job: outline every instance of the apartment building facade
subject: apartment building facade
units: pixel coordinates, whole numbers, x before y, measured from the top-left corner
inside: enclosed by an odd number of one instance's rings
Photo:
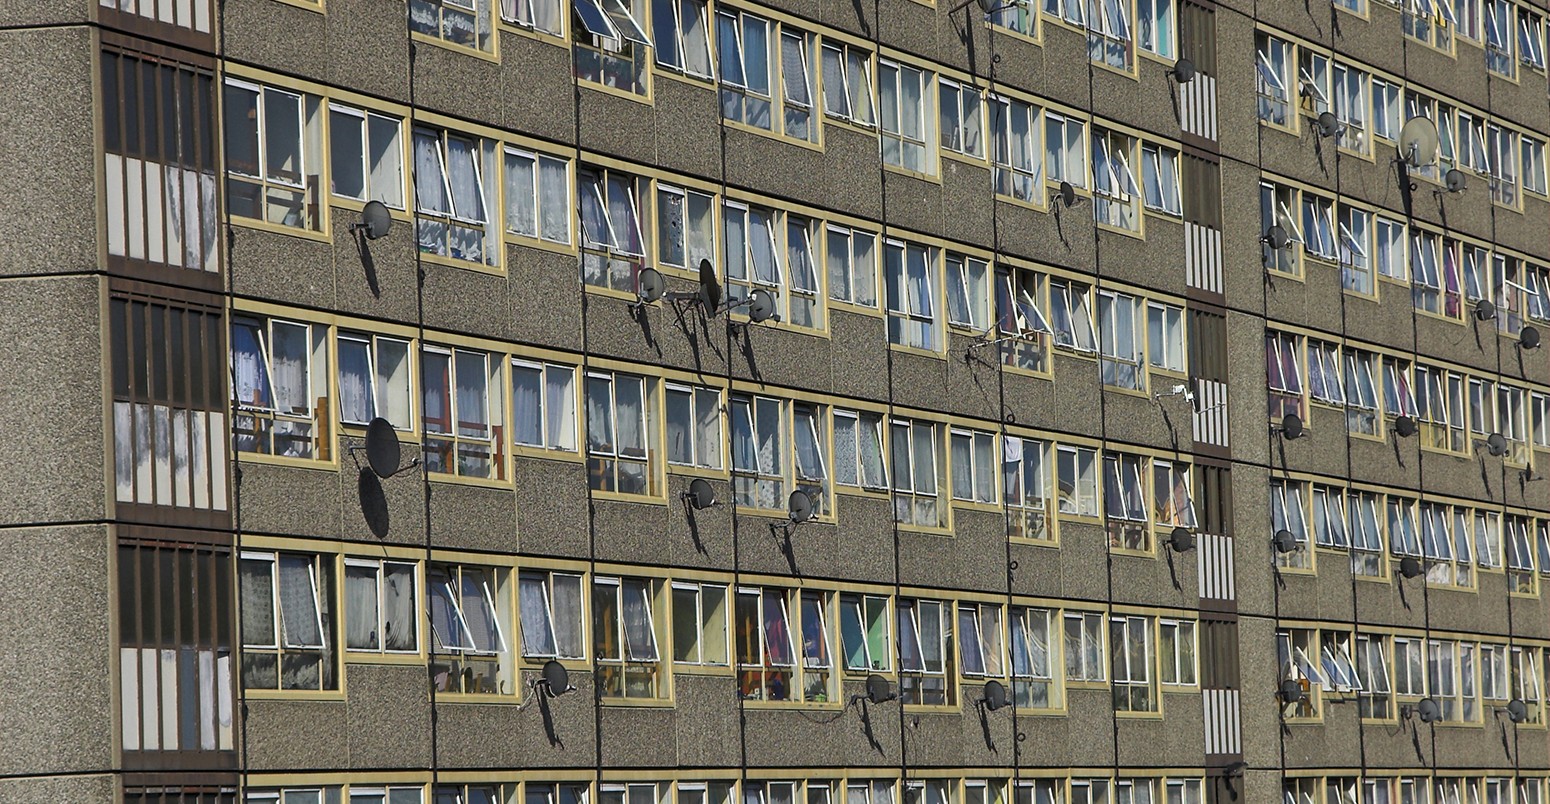
[[[0,612],[8,625],[0,683],[0,801],[313,804],[1184,804],[1279,801],[1301,804],[1541,804],[1549,795],[1550,361],[1537,336],[1550,322],[1550,199],[1544,154],[1550,123],[1544,0],[1014,0],[1005,4],[899,0],[75,0],[0,4],[0,188],[0,333],[4,333]],[[1437,134],[1407,165],[1418,117]]]

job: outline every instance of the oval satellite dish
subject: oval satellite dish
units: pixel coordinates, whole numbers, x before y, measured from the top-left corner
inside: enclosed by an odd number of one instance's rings
[[[568,678],[568,671],[559,661],[551,660],[544,664],[541,673],[541,681],[547,688],[550,695],[559,695],[567,692],[571,689]]]
[[[792,492],[788,499],[788,507],[789,517],[792,522],[799,524],[809,520],[815,515],[815,507],[812,497],[805,491],[798,489]]]
[[[373,472],[381,478],[389,478],[399,470],[401,455],[399,439],[391,423],[381,417],[376,417],[367,426],[365,438],[365,446],[368,464]]]
[[[776,301],[774,295],[762,289],[755,289],[750,296],[748,307],[749,318],[755,323],[761,323],[776,318]]]
[[[714,314],[720,309],[722,294],[720,285],[714,267],[708,259],[702,259],[698,265],[699,295],[699,301],[707,314]]]
[[[1490,455],[1499,457],[1507,454],[1507,446],[1506,439],[1499,433],[1491,433],[1487,438],[1486,443],[1487,449]]]
[[[988,680],[984,686],[982,700],[986,709],[990,711],[996,711],[1006,706],[1009,702],[1005,686],[997,680]]]
[[[1467,177],[1464,172],[1456,168],[1452,168],[1447,171],[1444,177],[1444,182],[1446,189],[1449,193],[1459,193],[1465,190],[1467,185]]]
[[[1280,250],[1286,248],[1290,243],[1290,237],[1285,227],[1278,224],[1274,224],[1267,231],[1262,241],[1267,244],[1272,250]]]
[[[1278,693],[1283,702],[1288,704],[1302,702],[1304,693],[1300,682],[1294,679],[1286,679],[1281,682],[1279,688]]]
[[[1170,535],[1168,542],[1169,547],[1176,552],[1186,552],[1193,549],[1195,544],[1193,535],[1189,529],[1183,526],[1179,526],[1174,528]]]
[[[1340,132],[1340,127],[1338,119],[1334,113],[1326,111],[1319,114],[1315,122],[1318,134],[1322,137],[1331,137],[1336,135]]]
[[[1402,415],[1396,418],[1395,423],[1395,431],[1401,437],[1407,438],[1415,435],[1418,429],[1416,420],[1410,416]]]
[[[886,678],[876,674],[870,674],[865,681],[865,694],[868,701],[874,704],[879,704],[894,700],[896,696]]]
[[[362,210],[360,222],[351,226],[352,231],[358,230],[362,231],[367,239],[372,240],[380,239],[389,233],[392,223],[391,213],[386,205],[379,201],[374,200],[367,203]]]
[[[1510,700],[1506,708],[1506,711],[1511,722],[1516,723],[1522,723],[1527,719],[1528,713],[1526,703],[1521,699],[1514,699]]]
[[[702,478],[692,480],[687,491],[682,494],[684,498],[694,510],[703,510],[716,504],[714,489],[708,481]]]
[[[1173,67],[1170,73],[1176,83],[1182,84],[1190,81],[1196,76],[1196,68],[1193,62],[1188,57],[1183,57],[1178,60]]]
[[[1304,435],[1304,428],[1302,419],[1295,413],[1284,414],[1279,430],[1286,439],[1293,440],[1300,438]]]
[[[1496,309],[1494,304],[1490,300],[1482,299],[1476,303],[1474,310],[1475,318],[1480,321],[1485,321],[1494,320],[1496,313]]]
[[[1404,556],[1399,563],[1399,569],[1400,573],[1404,578],[1409,579],[1415,578],[1421,574],[1423,569],[1419,559],[1413,556]]]
[[[1291,531],[1284,529],[1280,529],[1275,532],[1272,543],[1275,550],[1279,553],[1284,554],[1289,553],[1297,549],[1298,544],[1295,536]]]
[[[1436,722],[1441,719],[1441,710],[1437,701],[1432,698],[1428,697],[1420,700],[1417,706],[1417,712],[1422,722],[1429,723]]]
[[[637,274],[637,297],[641,303],[653,303],[661,299],[665,291],[665,281],[661,273],[654,269],[644,268]]]
[[[1397,147],[1399,158],[1412,167],[1420,167],[1437,163],[1439,148],[1439,138],[1437,128],[1433,121],[1425,117],[1416,117],[1410,119],[1402,126]]]
[[[1074,186],[1068,181],[1061,181],[1058,188],[1058,197],[1063,207],[1072,207],[1076,202],[1076,194]]]
[[[1530,350],[1535,349],[1540,345],[1540,334],[1536,327],[1530,326],[1524,326],[1520,333],[1520,347]]]

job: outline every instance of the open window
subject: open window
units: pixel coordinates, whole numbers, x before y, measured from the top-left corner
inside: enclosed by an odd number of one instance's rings
[[[573,32],[575,74],[577,78],[633,94],[644,95],[647,90],[647,51],[654,46],[640,21],[647,19],[646,0],[576,0],[573,4],[573,22],[579,24]]]
[[[840,617],[840,632],[846,669],[853,673],[887,672],[892,669],[892,651],[890,629],[890,598],[879,595],[845,593],[840,595],[839,609]]]
[[[432,564],[427,573],[427,590],[432,640],[432,684],[438,692],[450,693],[516,695],[510,643],[512,602],[509,569],[456,564]]]
[[[242,685],[247,689],[294,690],[337,690],[337,645],[333,632],[334,570],[332,561],[325,556],[301,553],[244,551],[239,561],[243,664]]]
[[[1003,645],[1002,608],[999,604],[959,602],[957,608],[959,651],[961,662],[960,672],[965,676],[976,677],[1001,678],[1005,676],[1005,650]]]
[[[706,4],[700,0],[653,0],[652,11],[656,64],[695,78],[709,79],[713,76]]]
[[[348,425],[364,426],[377,417],[385,418],[398,430],[406,432],[414,430],[413,349],[408,340],[386,336],[340,331],[336,344],[339,366],[338,377],[341,421]]]
[[[948,657],[953,649],[950,605],[940,601],[904,598],[900,600],[897,608],[900,658],[900,699],[903,704],[948,705],[955,703],[956,685],[946,672]]]
[[[495,182],[497,151],[493,141],[437,129],[416,126],[413,136],[415,193],[418,243],[422,253],[485,266],[499,266],[501,250],[498,225],[490,210],[492,198],[497,198]]]
[[[586,378],[586,423],[589,482],[593,490],[633,495],[655,495],[658,487],[655,450],[649,446],[656,440],[657,424],[655,406],[650,402],[654,384],[643,377],[619,373],[589,372]]]
[[[647,181],[620,171],[584,166],[578,171],[577,187],[582,239],[582,279],[586,285],[636,294],[639,272],[644,266],[647,244],[643,224],[643,193]]]
[[[1057,613],[1048,609],[1017,606],[1012,606],[1008,626],[1010,634],[1011,666],[1014,699],[1018,709],[1058,709],[1062,707],[1061,688],[1056,673],[1056,658],[1059,646],[1052,643],[1052,632],[1057,626]]]
[[[826,115],[868,128],[874,124],[871,54],[861,48],[825,39],[822,51],[823,90]]]
[[[1081,352],[1090,353],[1098,351],[1093,327],[1093,315],[1089,300],[1090,287],[1065,280],[1051,279],[1049,283],[1051,321],[1054,331],[1055,345]]]
[[[231,342],[231,365],[235,440],[238,451],[288,457],[325,460],[332,454],[333,436],[329,431],[327,327],[321,324],[237,315],[232,318]]]
[[[1110,548],[1137,551],[1150,551],[1152,546],[1148,524],[1148,505],[1145,480],[1147,459],[1140,456],[1111,453],[1104,456],[1104,500]]]
[[[1141,229],[1140,209],[1142,194],[1138,187],[1132,166],[1136,159],[1137,140],[1124,134],[1100,129],[1094,126],[1092,132],[1093,207],[1095,220],[1101,224],[1137,232]],[[1119,0],[1096,0],[1106,5]]]
[[[1041,440],[1005,435],[1002,440],[1002,475],[1003,501],[1008,513],[1008,536],[1047,542],[1055,538],[1049,517],[1053,514],[1049,445]]]
[[[936,352],[942,348],[941,324],[937,300],[939,253],[937,249],[913,243],[889,239],[885,242],[884,262],[890,343]]]
[[[658,582],[646,579],[595,576],[592,601],[594,652],[599,687],[603,698],[655,699],[668,697],[663,684],[657,627],[656,602]]]
[[[1276,565],[1285,568],[1312,569],[1312,554],[1310,549],[1306,513],[1307,507],[1306,482],[1278,479],[1271,479],[1270,491],[1271,525],[1273,533],[1285,530],[1291,533],[1297,547],[1289,553],[1276,553]]]

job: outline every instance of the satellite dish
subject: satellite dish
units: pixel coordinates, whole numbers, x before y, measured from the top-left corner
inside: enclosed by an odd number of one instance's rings
[[[1428,697],[1420,700],[1417,706],[1417,712],[1423,723],[1434,723],[1441,719],[1441,710],[1437,701],[1432,698]]]
[[[370,532],[378,539],[385,539],[390,531],[390,513],[383,488],[379,478],[373,471],[367,468],[361,468],[358,473],[358,497],[363,516]]]
[[[751,294],[748,303],[748,316],[755,323],[761,323],[773,319],[778,320],[776,313],[776,300],[774,295],[762,289],[754,289]]]
[[[714,506],[716,502],[714,489],[708,481],[702,478],[692,480],[687,491],[681,494],[682,499],[686,500],[693,510],[702,510]]]
[[[1521,699],[1514,698],[1508,703],[1505,709],[1511,722],[1516,723],[1522,723],[1527,719],[1528,713],[1526,703]]]
[[[1181,84],[1189,82],[1195,77],[1197,71],[1193,61],[1186,57],[1182,57],[1176,62],[1169,74],[1171,75],[1175,82]]]
[[[1267,231],[1262,241],[1274,250],[1280,250],[1286,248],[1290,243],[1290,237],[1286,229],[1279,224],[1273,224]]]
[[[894,700],[896,696],[886,678],[876,674],[870,674],[865,681],[865,697],[870,703],[879,704]]]
[[[989,15],[1001,8],[997,0],[978,0],[978,4],[984,15]]]
[[[1398,147],[1398,158],[1412,167],[1420,167],[1437,163],[1439,148],[1439,138],[1437,128],[1434,122],[1424,117],[1415,117],[1406,121],[1400,132]]]
[[[1193,535],[1189,529],[1182,526],[1178,526],[1173,529],[1168,540],[1168,545],[1174,552],[1186,552],[1192,550],[1196,544]]]
[[[792,492],[788,499],[788,506],[789,518],[793,523],[800,524],[809,520],[815,515],[815,506],[812,497],[805,491],[798,489]]]
[[[1074,186],[1068,181],[1062,181],[1059,185],[1057,193],[1057,197],[1063,207],[1069,208],[1076,203],[1077,198]]]
[[[1444,182],[1447,192],[1452,193],[1459,193],[1465,191],[1467,184],[1467,177],[1464,172],[1456,168],[1451,168],[1446,173],[1444,177]]]
[[[1283,416],[1279,430],[1286,439],[1291,440],[1295,440],[1303,436],[1305,432],[1303,422],[1300,416],[1295,413],[1288,413]]]
[[[1508,452],[1506,440],[1500,433],[1491,433],[1487,438],[1486,443],[1487,449],[1490,455],[1498,457],[1505,455]]]
[[[546,687],[548,694],[552,696],[557,696],[575,689],[569,684],[568,671],[559,661],[551,660],[543,665],[539,683]]]
[[[1318,135],[1325,138],[1335,136],[1340,133],[1340,125],[1337,116],[1328,110],[1319,114],[1316,119],[1315,123]]]
[[[1399,570],[1401,575],[1408,580],[1419,576],[1422,572],[1422,566],[1419,560],[1413,556],[1404,556],[1399,563]]]
[[[1006,706],[1009,702],[1005,686],[997,680],[988,680],[984,686],[982,702],[988,711],[996,711]]]
[[[1524,326],[1520,333],[1520,345],[1523,349],[1532,350],[1537,348],[1540,344],[1540,334],[1536,327],[1530,326]]]
[[[1482,321],[1494,320],[1496,313],[1495,305],[1488,300],[1482,299],[1476,303],[1474,310],[1474,314],[1477,320]]]
[[[1300,682],[1294,679],[1287,679],[1280,682],[1278,693],[1283,702],[1288,704],[1299,703],[1304,699],[1304,692]]]
[[[637,274],[637,298],[640,303],[653,303],[661,299],[665,291],[665,281],[661,273],[651,268],[644,268]]]
[[[722,291],[714,268],[708,259],[702,259],[698,267],[699,281],[699,300],[707,313],[713,314],[719,310],[722,298]]]
[[[1281,529],[1274,532],[1272,544],[1277,553],[1284,554],[1289,553],[1297,549],[1298,544],[1295,535],[1290,531],[1285,529]]]
[[[363,207],[360,221],[349,226],[351,231],[362,231],[368,240],[377,240],[387,235],[391,229],[392,219],[390,211],[382,202],[374,200],[369,202]]]
[[[380,478],[387,478],[399,471],[401,456],[400,444],[396,432],[390,422],[381,417],[376,417],[367,426],[365,438],[365,446],[368,464],[373,472]]]
[[[1401,437],[1407,438],[1415,435],[1418,429],[1417,423],[1415,419],[1409,416],[1401,415],[1396,418],[1395,423],[1395,431]]]

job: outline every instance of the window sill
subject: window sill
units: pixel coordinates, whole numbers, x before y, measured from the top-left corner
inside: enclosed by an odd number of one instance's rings
[[[422,651],[411,653],[385,653],[370,651],[354,651],[346,649],[344,659],[347,664],[393,666],[409,666],[424,667],[426,663],[426,654]]]
[[[516,246],[546,252],[573,257],[577,255],[577,251],[572,243],[560,243],[540,238],[531,237],[508,231],[502,233],[504,243],[508,246]]]
[[[504,268],[499,264],[491,265],[481,262],[476,262],[420,251],[417,258],[426,263],[499,276],[505,276]],[[504,243],[504,237],[500,241]]]
[[[923,348],[904,345],[890,342],[889,346],[891,350],[902,353],[918,355],[918,356],[942,360],[946,360],[945,353],[939,351],[923,349]]]
[[[477,58],[490,62],[499,63],[498,53],[449,42],[444,39],[415,31],[411,31],[411,36],[414,41],[429,44],[452,52]],[[492,41],[495,37],[493,30],[491,35]]]
[[[243,688],[240,695],[247,700],[280,701],[302,701],[338,703],[343,704],[346,700],[346,695],[342,688],[338,690],[280,690]]]
[[[255,452],[233,451],[232,455],[236,464],[260,464],[295,468],[336,471],[340,468],[336,459],[316,459],[264,454]]]
[[[1115,715],[1118,719],[1125,720],[1148,721],[1160,721],[1164,719],[1163,713],[1161,709],[1154,711],[1124,711],[1116,710]]]
[[[706,665],[690,664],[675,662],[672,667],[674,676],[682,675],[707,677],[732,678],[736,675],[732,668],[726,665]],[[583,670],[588,666],[583,665]]]
[[[773,129],[765,129],[722,117],[721,120],[723,125],[730,130],[740,131],[820,153],[824,151],[821,141],[821,125],[819,129],[820,142],[799,139]],[[774,117],[773,108],[770,116]]]
[[[514,445],[511,450],[512,457],[580,464],[584,461],[578,451],[564,449],[539,447],[530,445]]]
[[[952,150],[944,146],[940,149],[942,159],[956,162],[988,170],[989,166],[988,156],[971,154]]]
[[[838,310],[857,315],[861,315],[874,318],[884,318],[884,312],[876,305],[863,305],[829,297],[826,302],[832,311]]]
[[[667,505],[667,499],[663,495],[641,494],[631,494],[620,492],[594,490],[590,493],[595,500],[613,501],[652,505]]]
[[[767,711],[838,711],[844,709],[845,705],[843,701],[835,700],[819,702],[813,701],[777,701],[750,699],[741,701],[744,708]]]
[[[652,86],[653,71],[654,64],[648,64],[644,72],[645,93],[641,94],[605,85],[583,78],[575,78],[576,82],[579,86],[608,95],[648,106],[653,105]]]
[[[431,482],[447,484],[501,489],[510,489],[513,485],[511,481],[497,478],[483,478],[433,472],[427,472],[428,478]]]
[[[331,235],[321,231],[304,228],[272,223],[256,219],[237,216],[233,214],[230,218],[232,225],[242,228],[289,236],[321,243],[332,243],[333,239]],[[327,214],[323,213],[319,215],[326,230],[327,227]]]
[[[497,14],[495,34],[511,34],[519,36],[535,41],[560,47],[569,50],[570,43],[567,37],[569,31],[563,30],[567,26],[562,22],[562,33],[556,34],[523,26],[514,22],[503,19]]]
[[[440,704],[469,705],[494,705],[513,706],[522,704],[523,702],[520,696],[515,694],[506,695],[483,693],[435,692],[435,703]]]
[[[714,76],[700,77],[654,61],[653,66],[653,76],[707,90],[714,91],[716,85]]]
[[[885,161],[883,165],[886,172],[935,184],[941,184],[940,169],[935,174],[922,172],[905,167],[892,164]],[[910,2],[916,2],[916,0],[910,0]]]
[[[604,696],[598,699],[599,706],[607,708],[669,709],[675,706],[675,702],[671,699],[623,698],[608,697]],[[671,683],[665,678],[662,683]]]

